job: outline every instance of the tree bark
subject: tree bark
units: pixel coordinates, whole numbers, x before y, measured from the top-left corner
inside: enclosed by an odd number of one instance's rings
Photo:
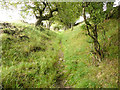
[[[95,25],[95,29],[93,30],[93,34],[95,38],[94,41],[94,48],[96,52],[96,54],[100,59],[104,58],[103,57],[102,58],[103,54],[100,48],[100,43],[98,41],[98,36],[97,29],[97,25]]]

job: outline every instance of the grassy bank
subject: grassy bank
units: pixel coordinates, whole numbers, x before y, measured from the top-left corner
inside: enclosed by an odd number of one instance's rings
[[[45,88],[55,87],[56,79],[56,68],[55,63],[57,62],[58,58],[59,44],[59,40],[56,33],[42,28],[35,28],[34,26],[17,23],[19,24],[15,24],[7,25],[3,28],[3,33],[1,34],[2,40],[2,77],[1,75],[2,81],[2,85],[5,89],[7,87],[18,88],[27,88],[31,87],[38,88]]]

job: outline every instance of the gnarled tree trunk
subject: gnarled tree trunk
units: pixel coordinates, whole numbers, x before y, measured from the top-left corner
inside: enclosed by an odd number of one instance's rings
[[[38,4],[34,7],[30,7],[35,9],[34,10],[33,12],[37,20],[36,25],[37,26],[41,25],[43,20],[49,20],[52,16],[53,18],[53,12],[58,11],[58,8],[57,7],[53,9],[51,8],[49,3],[47,2],[42,1],[44,2],[42,2],[44,6],[43,8],[39,7],[39,4]],[[48,6],[48,12],[50,13],[46,14],[44,13],[47,11],[45,11]],[[39,12],[39,13],[38,14],[38,12]],[[44,14],[46,15],[43,15]]]
[[[98,41],[98,36],[97,29],[97,25],[94,25],[93,32],[92,30],[93,34],[93,36],[91,33],[89,29],[89,26],[92,27],[90,23],[86,20],[85,9],[84,5],[83,7],[83,15],[86,26],[88,34],[93,40],[94,48],[95,49],[94,53],[97,57],[98,59],[99,57],[99,61],[101,61],[103,57],[103,52],[101,51],[100,44]]]
[[[102,60],[103,56],[103,52],[101,50],[100,43],[98,41],[98,36],[97,29],[97,25],[95,25],[95,29],[93,30],[94,40],[93,38],[94,42],[94,48],[96,53],[95,53],[100,60]]]

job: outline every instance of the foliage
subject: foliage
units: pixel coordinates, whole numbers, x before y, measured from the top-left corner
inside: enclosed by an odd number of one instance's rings
[[[110,13],[111,10],[115,8],[113,8],[113,3],[109,2],[108,4],[107,2],[107,10],[105,11],[103,11],[103,2],[97,2],[99,3],[95,2],[90,2],[92,3],[88,3],[88,7],[86,7],[86,11],[90,14],[90,22],[92,22],[94,24],[98,24],[102,22],[106,19],[106,15],[109,13]]]
[[[61,3],[57,3],[58,10],[58,14],[56,18],[58,21],[62,22],[62,24],[66,25],[64,26],[70,27],[70,25],[75,23],[78,17],[80,16],[79,3],[73,2],[63,2]]]

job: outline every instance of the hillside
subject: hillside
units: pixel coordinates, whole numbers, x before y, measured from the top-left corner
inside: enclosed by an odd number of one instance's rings
[[[110,19],[112,20],[107,20],[99,25],[99,37],[98,37],[103,50],[104,50],[104,58],[101,63],[98,62],[94,60],[94,56],[91,54],[92,46],[91,39],[87,34],[85,29],[84,31],[84,24],[82,25],[75,26],[71,32],[71,30],[67,30],[62,32],[57,31],[55,32],[48,30],[42,27],[33,27],[35,26],[19,23],[5,23],[0,25],[3,27],[1,30],[0,38],[2,38],[2,47],[0,47],[2,50],[2,67],[1,65],[2,70],[1,77],[2,87],[7,88],[34,88],[54,88],[58,87],[63,88],[117,88],[118,78],[118,25],[118,21],[114,19]],[[105,36],[104,34],[105,31]]]

